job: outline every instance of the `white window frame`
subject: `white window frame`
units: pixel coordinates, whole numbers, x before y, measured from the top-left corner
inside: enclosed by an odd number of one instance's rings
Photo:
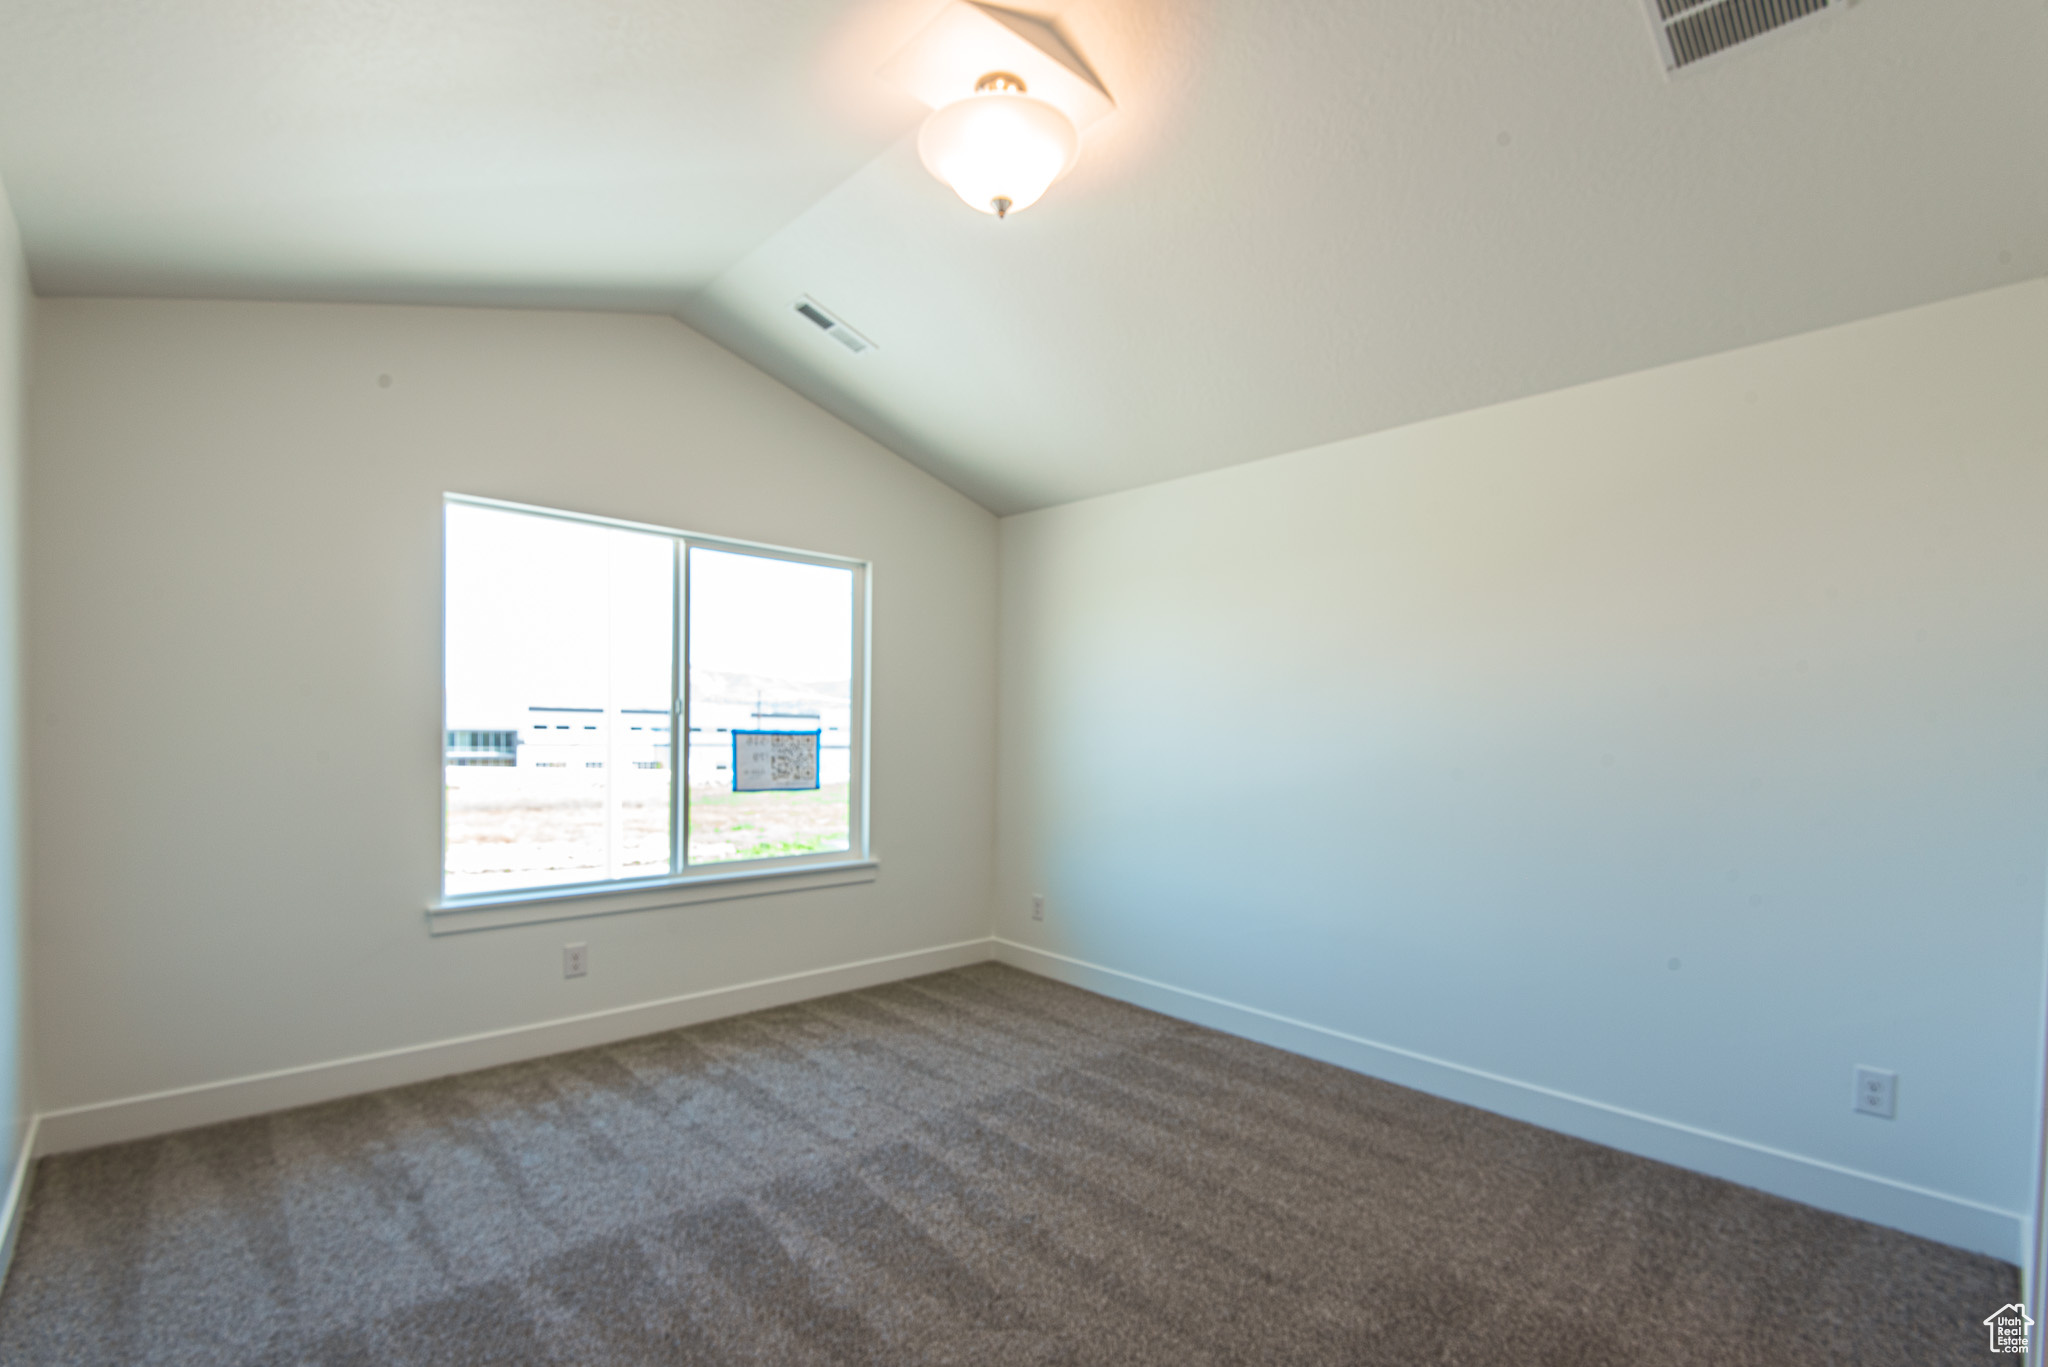
[[[668,537],[671,541],[674,567],[670,778],[671,869],[663,875],[439,896],[428,904],[430,927],[435,934],[648,909],[871,881],[878,875],[868,836],[868,763],[871,564],[852,558],[697,533],[656,525],[452,492],[443,494],[443,510],[454,504]],[[849,841],[847,850],[697,865],[688,863],[689,647],[689,552],[695,547],[852,571],[852,669],[849,730]],[[444,784],[447,716],[445,646],[446,588],[443,584],[442,717],[436,752],[437,782]],[[440,803],[442,867],[436,878],[445,889],[447,803]]]

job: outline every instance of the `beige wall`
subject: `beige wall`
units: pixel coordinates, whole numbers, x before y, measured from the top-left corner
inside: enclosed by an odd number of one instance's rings
[[[20,489],[33,301],[17,228],[4,187],[0,187],[0,1135],[5,1137],[0,1152],[0,1192],[14,1169],[30,1114],[28,1078],[28,1016],[23,969],[26,934],[22,909],[22,767],[20,755]]]
[[[57,300],[37,313],[38,394],[27,488],[34,932],[40,1110],[55,1111],[541,1022],[985,936],[992,874],[994,521],[990,515],[671,319],[641,316],[352,306]],[[430,939],[423,909],[439,889],[440,497],[450,490],[871,559],[873,563],[872,832],[882,874],[876,883]],[[560,945],[588,941],[590,976],[564,981]]]
[[[2038,282],[1002,522],[987,514],[665,318],[331,306],[45,300],[36,310],[37,406],[26,488],[37,1102],[47,1112],[453,1039],[980,937],[994,920],[1017,962],[1504,1112],[2001,1256],[2018,1257],[2035,1197],[2048,781],[2048,282]],[[439,495],[449,489],[869,558],[875,567],[874,884],[431,940],[422,911],[436,888]],[[1859,1062],[1900,1071],[1897,1121],[1851,1115],[1848,1072]],[[592,977],[560,979],[559,944],[588,940]]]
[[[2040,1084],[2044,868],[2048,868],[2048,282],[2037,282],[1002,522],[999,930],[1017,961],[1464,1100],[2019,1261],[2032,1203]],[[1851,1113],[1851,1073],[1861,1063],[1900,1073],[1896,1121]]]

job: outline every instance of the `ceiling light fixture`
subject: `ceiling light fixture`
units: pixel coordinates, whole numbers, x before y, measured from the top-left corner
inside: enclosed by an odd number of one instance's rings
[[[1031,205],[1076,163],[1083,132],[1116,109],[1114,101],[1057,20],[975,0],[953,0],[884,66],[879,74],[933,109],[917,137],[920,156],[927,169],[971,207],[1002,219]]]
[[[969,96],[937,110],[924,123],[917,143],[924,166],[970,206],[1001,219],[1036,202],[1050,185],[1073,165],[1079,150],[1079,134],[1072,121],[1051,103],[1029,96],[1023,79],[1004,71],[982,75]]]

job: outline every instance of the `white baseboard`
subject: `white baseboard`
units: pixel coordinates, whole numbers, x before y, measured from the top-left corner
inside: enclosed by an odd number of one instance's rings
[[[602,1044],[985,961],[994,956],[991,940],[977,939],[686,994],[642,1004],[261,1074],[41,1113],[38,1153],[49,1154],[121,1142],[320,1102]]]
[[[22,1135],[5,1193],[4,1204],[0,1204],[0,1284],[4,1284],[16,1246],[28,1203],[34,1164],[38,1151],[39,1118],[31,1117]]]
[[[993,957],[1013,966],[1169,1015],[1583,1139],[2024,1266],[2033,1263],[2025,1248],[2031,1222],[2019,1213],[1497,1075],[997,937]]]

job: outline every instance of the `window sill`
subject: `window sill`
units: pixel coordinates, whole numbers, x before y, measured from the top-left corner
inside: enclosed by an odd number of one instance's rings
[[[878,862],[873,859],[850,859],[837,862],[713,873],[629,885],[509,890],[440,899],[427,907],[430,934],[437,936],[494,928],[592,917],[873,882],[878,876]]]

